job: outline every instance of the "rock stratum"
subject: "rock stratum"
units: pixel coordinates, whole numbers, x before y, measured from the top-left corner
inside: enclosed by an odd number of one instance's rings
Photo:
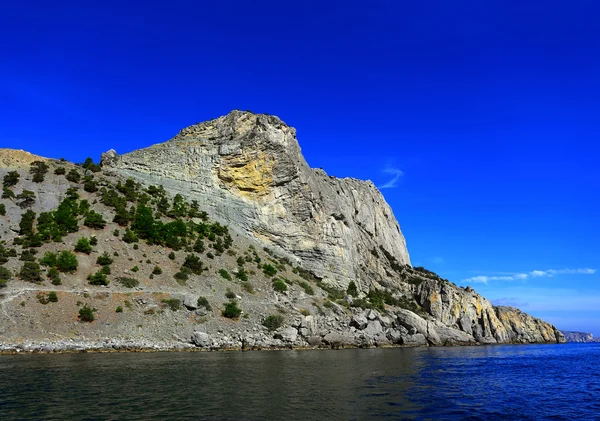
[[[32,351],[183,349],[268,349],[314,347],[427,346],[514,343],[563,343],[565,338],[554,326],[511,307],[495,307],[472,289],[460,287],[423,268],[412,268],[403,233],[391,209],[372,182],[328,176],[323,170],[310,168],[300,150],[295,130],[274,116],[235,111],[225,116],[186,128],[169,141],[121,155],[112,150],[103,154],[100,167],[91,161],[78,165],[8,149],[0,150],[0,175],[5,181],[0,220],[2,234],[0,287],[0,351]],[[66,271],[55,259],[68,251],[76,256],[77,266]],[[89,250],[80,251],[81,237],[92,243]]]

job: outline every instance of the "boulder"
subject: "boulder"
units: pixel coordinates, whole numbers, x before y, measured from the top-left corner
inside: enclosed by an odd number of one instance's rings
[[[400,342],[402,344],[408,346],[427,346],[428,344],[427,338],[422,334],[418,333],[417,334],[409,335],[404,336]]]
[[[189,310],[196,310],[198,307],[197,303],[198,299],[198,297],[188,294],[184,294],[181,300],[183,305]]]
[[[369,322],[367,318],[363,315],[361,314],[357,314],[359,315],[354,315],[351,320],[350,325],[353,326],[358,329],[361,330],[366,328]]]
[[[198,347],[204,348],[208,348],[212,346],[213,341],[209,334],[208,334],[204,332],[196,331],[192,334],[191,341],[192,343]]]
[[[275,333],[274,337],[288,343],[295,343],[297,339],[298,334],[298,330],[292,327],[281,328],[277,333]]]

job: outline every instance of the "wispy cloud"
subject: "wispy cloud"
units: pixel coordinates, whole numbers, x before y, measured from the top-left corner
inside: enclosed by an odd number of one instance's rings
[[[596,269],[586,268],[580,268],[578,269],[565,269],[557,270],[553,269],[545,270],[533,270],[527,273],[516,273],[500,276],[493,276],[481,275],[468,278],[462,280],[463,283],[482,283],[486,284],[491,281],[510,281],[523,280],[531,278],[550,277],[566,274],[585,274],[587,275],[596,273]]]
[[[384,173],[389,174],[393,176],[394,177],[384,184],[380,186],[379,185],[379,189],[384,189],[393,188],[397,187],[400,179],[403,175],[404,173],[400,169],[394,168],[387,168],[383,170]]]
[[[495,299],[491,300],[492,304],[496,306],[507,306],[520,308],[527,307],[529,304],[515,297],[502,297]]]

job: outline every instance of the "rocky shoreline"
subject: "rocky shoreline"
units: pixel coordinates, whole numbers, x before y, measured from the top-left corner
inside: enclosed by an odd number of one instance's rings
[[[414,347],[441,346],[462,346],[503,344],[552,343],[552,341],[534,341],[522,338],[505,341],[498,341],[493,337],[481,337],[476,339],[464,332],[448,328],[436,321],[428,321],[407,310],[399,310],[394,314],[383,314],[372,309],[356,313],[343,325],[309,315],[272,331],[263,330],[227,330],[220,328],[213,330],[195,330],[187,340],[181,337],[175,336],[170,340],[119,338],[42,340],[0,344],[0,354],[8,354],[110,352],[153,352],[176,351],[237,351],[325,349]]]

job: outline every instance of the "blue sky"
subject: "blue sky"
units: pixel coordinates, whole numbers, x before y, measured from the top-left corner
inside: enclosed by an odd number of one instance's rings
[[[120,153],[168,140],[184,126],[220,116],[235,108],[276,115],[294,127],[309,165],[323,168],[331,175],[371,179],[382,188],[406,236],[413,264],[425,266],[460,285],[470,285],[494,302],[516,305],[565,329],[591,331],[600,337],[600,220],[599,216],[600,55],[600,6],[594,1],[435,1],[419,2],[374,0],[370,2],[328,1],[278,2],[109,2],[4,2],[0,16],[0,147],[22,148],[41,155],[79,161],[114,147]]]

